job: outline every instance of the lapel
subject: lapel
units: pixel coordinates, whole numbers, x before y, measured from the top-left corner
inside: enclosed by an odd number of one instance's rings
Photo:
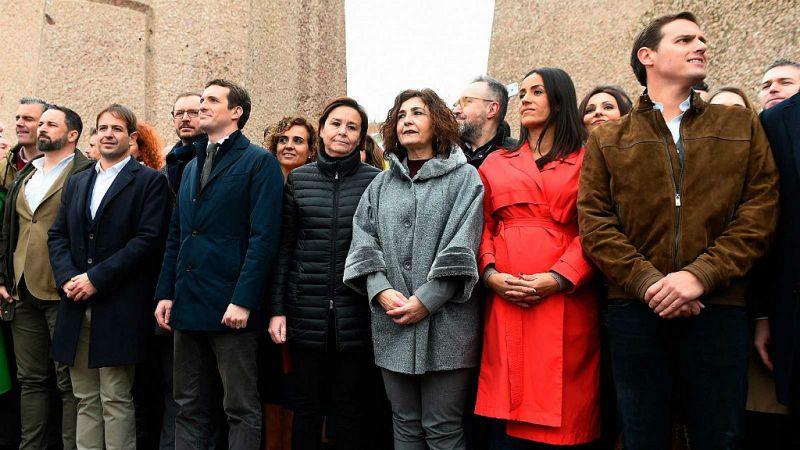
[[[135,173],[142,169],[141,168],[140,163],[131,157],[129,161],[122,169],[113,182],[104,196],[95,215],[94,222],[99,222],[105,208],[120,192],[134,180]]]
[[[511,166],[522,172],[528,177],[533,180],[540,190],[544,195],[544,186],[542,177],[538,167],[533,159],[529,145],[526,141],[516,152],[506,155],[509,157]]]
[[[88,169],[88,175],[82,184],[78,186],[76,194],[77,200],[78,201],[77,208],[78,211],[83,211],[86,219],[84,222],[88,227],[92,222],[90,206],[91,197],[93,188],[97,173],[94,165]]]
[[[53,183],[49,189],[45,194],[39,204],[41,206],[47,202],[50,197],[59,192],[63,189],[67,176],[71,173],[74,168],[75,162],[74,157],[73,160],[69,163],[64,168],[57,179]]]
[[[788,150],[794,160],[798,176],[800,176],[800,107],[797,102],[799,93],[787,100],[785,105],[775,106],[784,108],[781,114],[785,123],[786,129],[786,135],[790,147]]]
[[[30,208],[25,194],[27,182],[33,174],[35,172],[30,172],[24,180],[19,180],[20,186],[19,192],[17,196],[17,203],[22,205],[22,206],[26,212],[33,216],[33,212]]]
[[[235,140],[231,143],[231,147],[225,151],[221,158],[216,162],[214,163],[211,174],[209,176],[206,186],[203,190],[207,189],[212,182],[216,178],[243,155],[243,149],[245,149],[249,146],[250,142],[243,134],[239,133]],[[202,167],[198,167],[198,171],[202,171]]]

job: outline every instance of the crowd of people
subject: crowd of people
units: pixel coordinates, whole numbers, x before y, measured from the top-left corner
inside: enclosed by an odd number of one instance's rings
[[[242,134],[252,109],[248,91],[232,80],[212,79],[201,91],[178,94],[171,114],[178,139],[164,157],[158,133],[122,104],[110,104],[96,115],[86,153],[76,147],[84,128],[81,117],[69,108],[34,97],[21,98],[16,114],[16,143],[0,162],[3,210],[0,244],[0,313],[12,332],[4,345],[13,357],[19,400],[0,399],[20,422],[20,449],[46,449],[54,425],[65,449],[320,449],[325,441],[337,449],[592,449],[667,450],[676,434],[685,438],[690,449],[799,448],[800,372],[794,367],[800,339],[799,207],[792,194],[800,187],[800,63],[780,58],[764,70],[756,107],[749,102],[746,88],[729,86],[707,93],[708,42],[695,16],[686,12],[654,18],[634,39],[630,67],[645,91],[634,101],[619,87],[599,84],[580,100],[565,69],[538,66],[519,80],[519,140],[511,138],[506,118],[509,96],[504,84],[486,75],[474,79],[451,107],[429,88],[399,92],[380,129],[383,148],[368,134],[368,114],[354,98],[338,97],[328,101],[316,122],[290,115],[264,130],[262,148]]]

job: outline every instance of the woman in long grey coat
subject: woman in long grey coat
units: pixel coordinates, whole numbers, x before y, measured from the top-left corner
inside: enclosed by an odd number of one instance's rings
[[[367,294],[370,302],[375,360],[381,370],[394,415],[395,449],[464,449],[462,414],[467,392],[469,368],[478,366],[478,305],[472,294],[478,275],[476,257],[482,229],[482,209],[483,187],[476,170],[468,164],[458,145],[457,125],[445,103],[431,89],[403,91],[396,99],[382,128],[390,169],[378,175],[362,196],[354,218],[353,237],[344,272],[344,283]]]

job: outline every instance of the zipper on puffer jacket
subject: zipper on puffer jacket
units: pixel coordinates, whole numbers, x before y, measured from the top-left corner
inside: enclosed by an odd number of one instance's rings
[[[336,243],[338,239],[338,216],[339,180],[338,165],[337,163],[334,173],[333,213],[332,218],[333,222],[331,240],[331,255],[329,283],[329,314],[333,314],[333,327],[334,325],[333,335],[335,338],[333,343],[329,343],[338,349],[338,334],[336,331],[336,324],[337,320],[334,305],[335,288],[336,268]],[[332,334],[328,331],[327,335]]]
[[[683,163],[679,154],[680,173],[678,182],[676,183],[674,169],[671,160],[671,155],[668,143],[668,138],[664,133],[658,122],[658,117],[659,111],[654,109],[654,122],[660,133],[664,144],[665,155],[670,172],[670,177],[673,187],[673,193],[675,213],[675,222],[673,238],[673,271],[679,270],[679,250],[680,234],[681,212],[682,204],[681,195],[684,178],[685,166],[685,150],[684,148]],[[683,135],[683,125],[685,118],[685,114],[681,121],[680,127],[681,139]],[[672,139],[670,135],[669,139]]]

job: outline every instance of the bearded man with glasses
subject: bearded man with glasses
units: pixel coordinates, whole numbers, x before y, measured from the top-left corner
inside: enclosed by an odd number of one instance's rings
[[[462,92],[453,109],[453,113],[459,125],[459,134],[465,145],[464,152],[470,164],[478,168],[488,155],[498,148],[511,148],[517,143],[509,135],[509,130],[504,121],[508,103],[508,92],[505,86],[496,79],[486,76],[481,76],[474,79]]]

